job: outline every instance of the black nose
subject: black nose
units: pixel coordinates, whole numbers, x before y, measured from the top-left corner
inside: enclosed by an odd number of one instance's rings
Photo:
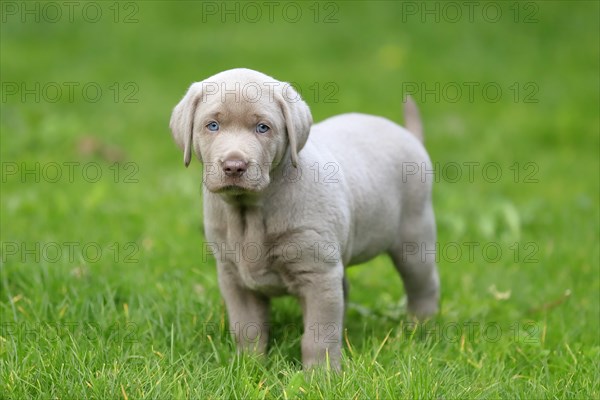
[[[223,170],[226,175],[232,177],[239,177],[243,175],[247,170],[248,165],[246,161],[235,159],[230,159],[224,161],[222,165]]]

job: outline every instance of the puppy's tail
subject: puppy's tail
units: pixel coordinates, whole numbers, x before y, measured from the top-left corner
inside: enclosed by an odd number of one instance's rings
[[[403,108],[405,124],[406,128],[421,142],[424,143],[423,127],[419,111],[417,106],[415,102],[410,95],[407,95],[404,101],[404,106]]]

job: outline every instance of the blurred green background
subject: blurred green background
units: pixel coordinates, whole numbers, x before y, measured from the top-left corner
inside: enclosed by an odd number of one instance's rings
[[[249,396],[268,388],[274,397],[300,395],[296,379],[299,329],[288,344],[275,341],[272,369],[230,371],[226,360],[231,353],[212,259],[202,256],[201,167],[195,159],[187,170],[167,128],[171,110],[191,84],[228,68],[253,68],[299,87],[317,122],[334,114],[356,111],[381,115],[401,123],[402,96],[410,93],[419,105],[425,125],[426,146],[439,172],[434,194],[441,256],[439,262],[443,288],[442,310],[435,323],[497,323],[503,328],[499,344],[462,334],[462,343],[440,336],[408,347],[399,327],[403,318],[402,287],[389,261],[383,257],[349,271],[352,303],[347,316],[348,340],[354,347],[345,375],[331,386],[340,397],[376,396],[380,382],[400,381],[388,396],[457,397],[598,397],[599,315],[599,3],[595,1],[469,2],[165,2],[3,2],[0,47],[2,181],[0,219],[2,258],[1,321],[2,389],[6,398],[93,395],[107,397],[158,395]],[[80,330],[71,335],[61,330],[58,341],[43,341],[46,323],[98,323],[103,341],[91,343]],[[273,320],[280,324],[302,321],[294,301],[277,300]],[[135,327],[135,344],[105,332],[116,324],[120,333],[131,322]],[[484,254],[481,249],[491,242],[502,254]],[[219,327],[208,341],[203,323]],[[164,381],[156,382],[155,371],[169,371]],[[227,373],[240,379],[230,385],[222,383]],[[477,243],[474,257],[469,257],[467,243]],[[322,380],[306,387],[326,391]],[[405,371],[405,360],[413,360],[415,371]],[[72,258],[65,243],[76,243]],[[82,254],[84,246],[102,255]],[[458,165],[462,176],[456,177],[451,167]],[[114,372],[104,371],[101,365],[114,365]],[[382,365],[375,372],[363,366]]]

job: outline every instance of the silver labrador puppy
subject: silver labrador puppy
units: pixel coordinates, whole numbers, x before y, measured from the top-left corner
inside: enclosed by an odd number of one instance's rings
[[[189,165],[193,152],[203,164],[204,223],[207,246],[216,257],[219,285],[227,307],[230,328],[240,349],[264,353],[267,346],[269,315],[269,298],[290,293],[299,299],[303,312],[302,360],[305,368],[326,363],[336,370],[340,368],[342,331],[345,303],[345,267],[366,261],[383,252],[390,255],[403,280],[408,299],[408,311],[420,319],[438,311],[439,283],[434,254],[436,231],[431,199],[430,174],[420,173],[431,169],[430,160],[421,142],[421,124],[416,106],[409,98],[405,104],[406,129],[382,117],[354,113],[335,116],[313,126],[310,109],[290,85],[250,69],[232,69],[193,84],[173,111],[170,126],[175,141],[183,151],[185,165]]]

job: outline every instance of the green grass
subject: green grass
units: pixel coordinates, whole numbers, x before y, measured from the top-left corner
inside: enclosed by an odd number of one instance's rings
[[[226,21],[204,15],[200,4],[191,2],[141,2],[137,11],[121,3],[120,21],[133,10],[138,23],[113,23],[112,2],[98,3],[104,15],[98,23],[86,22],[78,11],[69,23],[66,7],[58,24],[10,15],[4,1],[1,31],[1,189],[0,399],[165,398],[600,398],[599,159],[599,3],[552,1],[519,4],[519,23],[514,23],[514,2],[499,3],[504,15],[496,24],[483,19],[480,7],[470,22],[465,8],[459,22],[407,15],[406,5],[422,6],[422,2],[340,3],[333,23],[314,22],[313,3],[300,3],[305,18],[292,24],[276,12],[272,24],[265,13],[260,23]],[[317,121],[340,112],[355,111],[379,114],[400,122],[404,83],[426,84],[427,89],[474,81],[479,89],[491,82],[503,89],[501,99],[492,103],[477,89],[471,102],[466,93],[457,101],[414,93],[424,117],[428,151],[442,171],[433,190],[441,254],[439,265],[443,288],[441,314],[422,326],[411,325],[405,314],[402,285],[389,260],[382,257],[348,271],[351,287],[345,334],[343,372],[339,375],[318,371],[303,373],[300,362],[301,312],[293,298],[277,299],[273,309],[273,332],[267,361],[236,356],[225,322],[225,310],[217,288],[214,260],[202,257],[201,168],[196,161],[186,171],[168,130],[169,114],[190,83],[238,65],[257,69],[283,80],[294,81],[301,88]],[[87,101],[78,88],[69,100],[65,82],[96,83],[103,91],[97,102]],[[36,81],[49,92],[36,95],[11,94],[15,84],[35,88]],[[481,173],[486,163],[497,163],[503,174],[496,183]],[[62,99],[52,103],[51,81],[64,88]],[[463,177],[454,182],[450,162],[462,166]],[[326,83],[335,82],[334,102],[328,102]],[[321,2],[319,20],[336,8]],[[471,180],[466,177],[468,162],[479,163]],[[536,22],[524,23],[524,14],[534,10]],[[55,163],[64,175],[53,183]],[[476,243],[472,257],[467,243]],[[69,180],[67,163],[75,169]]]

